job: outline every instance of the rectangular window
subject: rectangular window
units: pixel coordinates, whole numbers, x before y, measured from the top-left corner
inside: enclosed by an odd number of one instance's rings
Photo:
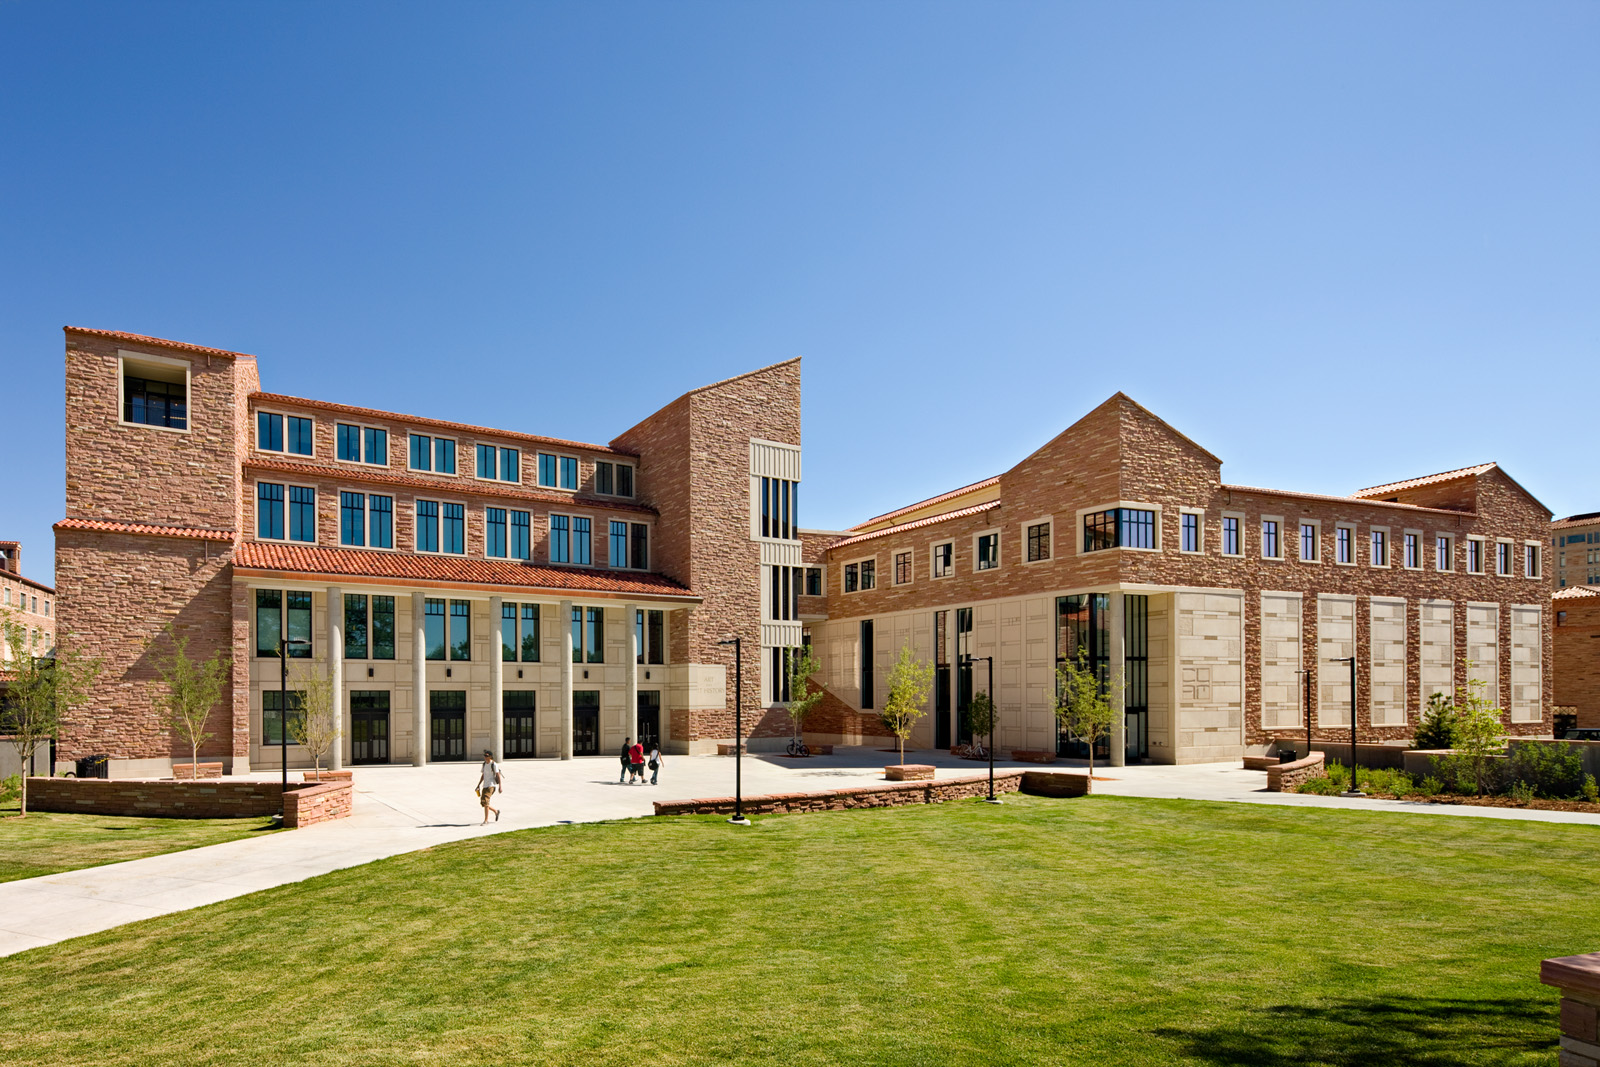
[[[860,563],[860,588],[865,591],[875,588],[875,560],[865,560]]]
[[[628,564],[628,523],[620,521],[611,520],[608,525],[609,534],[608,539],[608,551],[609,565],[614,568],[626,568]]]
[[[1336,529],[1336,562],[1342,564],[1353,564],[1353,528],[1341,526]]]
[[[1541,545],[1524,545],[1525,555],[1525,576],[1529,578],[1538,578],[1542,576],[1541,565]]]
[[[259,450],[280,452],[284,451],[283,426],[283,416],[276,413],[258,412],[258,442],[257,446]]]
[[[1222,522],[1222,532],[1223,536],[1222,551],[1223,555],[1237,556],[1242,554],[1239,519],[1234,516],[1224,516]]]
[[[578,486],[578,462],[576,458],[562,456],[560,460],[560,488],[575,490]]]
[[[1311,562],[1317,561],[1319,548],[1318,541],[1318,526],[1313,523],[1300,523],[1300,557],[1302,561]]]
[[[184,382],[157,381],[129,375],[124,377],[124,422],[179,429],[187,429],[186,386]]]
[[[1049,523],[1040,523],[1029,526],[1027,530],[1027,561],[1033,562],[1050,559],[1051,545],[1051,527]]]
[[[367,427],[363,429],[364,462],[373,465],[387,465],[388,461],[387,430]]]
[[[538,604],[522,604],[521,609],[521,661],[526,662],[540,662],[540,610]]]
[[[818,567],[807,567],[805,574],[805,596],[822,596],[822,569]]]
[[[843,592],[848,593],[859,591],[859,564],[851,563],[844,566],[843,573]]]
[[[432,471],[433,447],[433,439],[429,436],[414,433],[409,435],[409,463],[412,470],[425,471]]]
[[[932,577],[937,578],[947,577],[953,573],[953,542],[948,542],[932,546]]]
[[[1276,559],[1281,558],[1280,529],[1280,524],[1277,520],[1263,519],[1262,524],[1262,558]]]
[[[908,584],[912,579],[912,554],[908,551],[895,554],[894,559],[894,581],[896,585]]]
[[[1410,569],[1420,568],[1420,536],[1414,533],[1405,533],[1403,541],[1403,566]]]
[[[370,547],[388,549],[393,548],[393,498],[388,495],[368,495],[369,527],[369,537]]]
[[[436,438],[434,447],[435,457],[434,469],[436,473],[452,475],[456,473],[456,443],[455,439]]]
[[[1467,545],[1467,552],[1468,572],[1480,575],[1484,570],[1484,542],[1477,539],[1469,539]]]
[[[554,454],[540,453],[538,457],[538,485],[546,487],[556,487],[558,483],[558,459]]]
[[[611,462],[597,461],[595,465],[594,484],[594,490],[597,494],[608,495],[614,495],[614,466]]]
[[[1504,542],[1496,543],[1496,574],[1500,576],[1510,576],[1512,572],[1512,545]]]
[[[646,641],[643,646],[646,652],[646,662],[651,665],[665,664],[666,646],[665,613],[658,610],[646,612]]]
[[[425,658],[429,660],[446,660],[446,603],[444,599],[427,598],[424,602],[424,620]]]
[[[1387,532],[1380,530],[1372,530],[1370,534],[1371,544],[1371,566],[1388,566],[1387,543]]]
[[[507,554],[507,522],[505,509],[495,508],[485,508],[485,554],[490,557],[505,558]]]
[[[312,637],[312,614],[313,594],[308,591],[288,591],[285,596],[285,608],[284,629],[287,640],[301,642],[297,645],[291,644],[288,649],[288,658],[311,658],[313,650],[311,643]]]
[[[860,677],[859,681],[860,691],[860,703],[863,710],[873,709],[874,697],[874,636],[872,620],[865,620],[860,623]]]
[[[497,478],[497,450],[495,446],[480,443],[476,447],[476,477],[480,479],[493,480]]]
[[[999,535],[995,533],[979,535],[976,540],[976,570],[996,569],[999,565]]]
[[[303,691],[263,690],[262,697],[263,708],[262,717],[263,731],[262,744],[269,746],[281,746],[293,743],[291,735],[299,719],[303,717]],[[285,703],[287,707],[289,730],[285,728]]]
[[[586,609],[586,663],[604,663],[604,608],[591,607]]]
[[[353,425],[339,423],[336,428],[337,447],[336,452],[337,458],[342,461],[360,462],[361,436],[361,427]]]
[[[520,455],[519,450],[512,448],[501,448],[499,452],[500,456],[500,480],[511,483],[520,483]]]
[[[1155,511],[1147,509],[1116,508],[1084,515],[1084,551],[1088,552],[1111,548],[1155,548]]]
[[[634,469],[631,465],[623,464],[616,464],[616,496],[632,498],[634,495]]]
[[[588,517],[574,516],[572,520],[572,562],[581,565],[591,565],[592,561],[591,548],[591,521]]]
[[[550,518],[549,560],[553,563],[570,563],[570,520],[568,516],[551,513]]]
[[[457,661],[467,661],[471,659],[470,608],[470,601],[451,599],[450,604],[450,659]]]
[[[263,482],[258,484],[257,503],[258,537],[265,539],[284,539],[284,485]]]
[[[1200,516],[1193,513],[1183,513],[1180,519],[1181,551],[1188,553],[1196,553],[1200,551]]]
[[[344,655],[346,659],[367,659],[369,645],[368,634],[368,596],[357,594],[345,594],[343,598],[344,602]]]
[[[374,595],[371,599],[372,658],[376,660],[395,660],[395,597],[386,595]]]
[[[314,447],[313,430],[313,420],[305,417],[288,416],[286,420],[287,436],[287,451],[292,454],[309,456],[313,454]]]
[[[583,608],[574,606],[571,610],[571,618],[570,622],[572,646],[572,663],[583,663]]]
[[[277,590],[256,590],[256,655],[262,657],[277,657],[281,630],[282,592]]]
[[[366,545],[366,497],[364,493],[340,491],[340,545],[362,547]]]
[[[530,512],[513,509],[510,513],[510,536],[509,553],[512,558],[526,560],[531,559],[531,525]]]
[[[517,630],[518,604],[507,602],[501,604],[501,658],[503,662],[515,662],[517,657]]]
[[[415,502],[416,518],[416,550],[423,552],[439,552],[439,502],[419,499]]]
[[[289,489],[289,539],[295,541],[312,542],[316,541],[315,489],[310,487],[292,486]]]
[[[631,561],[633,568],[644,570],[649,568],[649,525],[636,523],[631,525]]]
[[[441,552],[456,554],[465,554],[464,505],[457,503],[445,503],[441,505],[442,523],[442,533]]]

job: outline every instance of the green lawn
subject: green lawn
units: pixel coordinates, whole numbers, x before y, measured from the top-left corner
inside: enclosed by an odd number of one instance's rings
[[[976,803],[763,819],[744,831],[707,817],[641,820],[520,832],[435,848],[0,960],[0,1058],[19,1063],[165,1064],[961,1064],[1181,1064],[1289,1067],[1555,1063],[1557,994],[1536,982],[1540,958],[1600,948],[1600,830],[1471,818],[1108,798],[1062,801],[1015,797],[1000,809]]]
[[[18,806],[14,797],[7,806],[0,807],[0,882],[101,865],[218,843],[270,830],[275,824],[272,818],[198,820],[104,816],[77,814],[32,812],[24,819],[17,818]]]

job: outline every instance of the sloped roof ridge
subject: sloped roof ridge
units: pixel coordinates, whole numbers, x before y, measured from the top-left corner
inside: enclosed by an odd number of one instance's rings
[[[1376,506],[1463,517],[1475,516],[1476,512],[1426,506],[1407,503],[1297,491],[1224,483],[1218,488],[1234,491],[1259,493],[1280,496],[1346,503],[1359,503],[1365,506]]]
[[[152,346],[169,348],[235,359],[256,360],[255,356],[250,354],[128,332],[67,325],[63,327],[64,332],[75,333]]]
[[[1579,584],[1560,589],[1552,594],[1552,599],[1571,599],[1591,597],[1600,597],[1600,587],[1584,584]]]
[[[1224,463],[1222,459],[1178,429],[1165,419],[1156,414],[1123,391],[1119,389],[1106,403],[1120,399],[1161,424],[1181,439],[1220,465]],[[1102,404],[1091,411],[1096,410],[1106,405]]]
[[[893,535],[945,521],[969,516],[1001,506],[1001,502],[996,500],[984,502],[948,512],[848,537],[832,542],[826,546],[827,551],[869,540]]]
[[[1428,485],[1439,484],[1484,474],[1498,465],[1493,461],[1461,468],[1412,478],[1356,490],[1351,497],[1361,498],[1386,492],[1394,492]]]
[[[802,357],[794,357],[760,367],[686,391],[678,399],[721,387],[746,378],[776,369],[794,363],[799,363]]]
[[[999,483],[1001,476],[995,475],[956,489],[951,490],[887,512],[849,527],[848,531],[855,531],[878,522],[886,520],[898,515],[914,511]]]
[[[236,539],[236,531],[229,529],[220,529],[88,519],[66,518],[55,523],[52,529],[128,533],[149,536],[156,536],[231,543]]]

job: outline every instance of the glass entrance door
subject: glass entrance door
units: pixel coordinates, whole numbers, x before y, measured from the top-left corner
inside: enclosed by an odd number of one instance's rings
[[[660,720],[661,704],[659,691],[640,691],[637,695],[637,728],[635,736],[644,747],[647,753],[653,748],[659,746],[661,739]]]
[[[933,642],[935,654],[935,668],[934,687],[935,747],[945,751],[952,747],[952,728],[951,671],[948,653],[948,611],[936,611],[934,615],[934,629]]]
[[[465,759],[465,690],[430,691],[431,744],[430,759],[436,761],[453,761]]]
[[[573,691],[573,754],[577,756],[600,755],[600,704],[598,691]]]
[[[506,690],[502,695],[504,757],[509,758],[533,758],[536,754],[536,691]]]
[[[389,727],[390,693],[386,691],[351,691],[350,696],[351,720],[351,759],[353,764],[383,764],[389,762]]]

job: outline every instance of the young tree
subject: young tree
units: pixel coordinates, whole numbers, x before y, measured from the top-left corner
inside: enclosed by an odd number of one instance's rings
[[[194,778],[199,779],[198,748],[215,735],[205,730],[207,719],[220,701],[231,670],[231,660],[219,649],[207,660],[198,662],[190,657],[187,651],[188,638],[177,634],[169,624],[166,631],[172,647],[170,654],[157,660],[156,667],[168,692],[159,700],[167,723],[191,749],[191,771]]]
[[[987,691],[981,691],[974,694],[970,700],[963,716],[968,730],[974,738],[984,737],[987,745],[987,739],[992,732],[996,721],[995,708],[992,698]]]
[[[1487,695],[1489,683],[1481,679],[1470,679],[1470,673],[1475,663],[1469,660],[1465,662],[1469,677],[1467,684],[1457,688],[1456,713],[1456,748],[1460,750],[1473,777],[1475,791],[1479,794],[1490,792],[1492,761],[1504,751],[1506,734],[1502,709]]]
[[[1058,696],[1056,715],[1059,723],[1073,735],[1087,743],[1089,752],[1089,776],[1093,777],[1094,746],[1098,739],[1109,734],[1117,713],[1116,703],[1110,697],[1123,687],[1120,675],[1112,678],[1108,685],[1103,686],[1095,670],[1088,665],[1085,651],[1080,648],[1076,662],[1064,661],[1058,669]]]
[[[307,665],[296,682],[297,688],[302,692],[299,716],[288,717],[287,728],[295,743],[306,749],[313,759],[316,776],[320,780],[320,761],[338,735],[334,715],[334,696],[331,680],[322,670],[319,662]]]
[[[791,650],[788,675],[791,699],[788,705],[788,714],[791,719],[794,739],[802,738],[804,719],[822,699],[824,694],[821,686],[811,687],[810,679],[821,670],[821,665],[810,645]]]
[[[1414,749],[1425,750],[1452,749],[1456,747],[1457,737],[1457,714],[1451,695],[1444,693],[1434,693],[1429,698],[1426,706],[1422,712],[1413,744]]]
[[[925,705],[932,687],[934,666],[918,659],[908,644],[902,647],[899,658],[888,677],[888,695],[879,719],[899,740],[900,764],[904,765],[904,745],[917,721],[925,714]]]
[[[4,667],[12,675],[6,703],[0,709],[0,734],[7,734],[25,772],[35,749],[40,743],[56,735],[63,715],[86,700],[91,686],[100,669],[101,661],[57,648],[53,658],[36,657],[26,645],[25,628],[14,619],[10,611],[0,611],[0,651],[10,650],[10,659]],[[20,815],[27,815],[27,776],[26,772],[21,777]]]

